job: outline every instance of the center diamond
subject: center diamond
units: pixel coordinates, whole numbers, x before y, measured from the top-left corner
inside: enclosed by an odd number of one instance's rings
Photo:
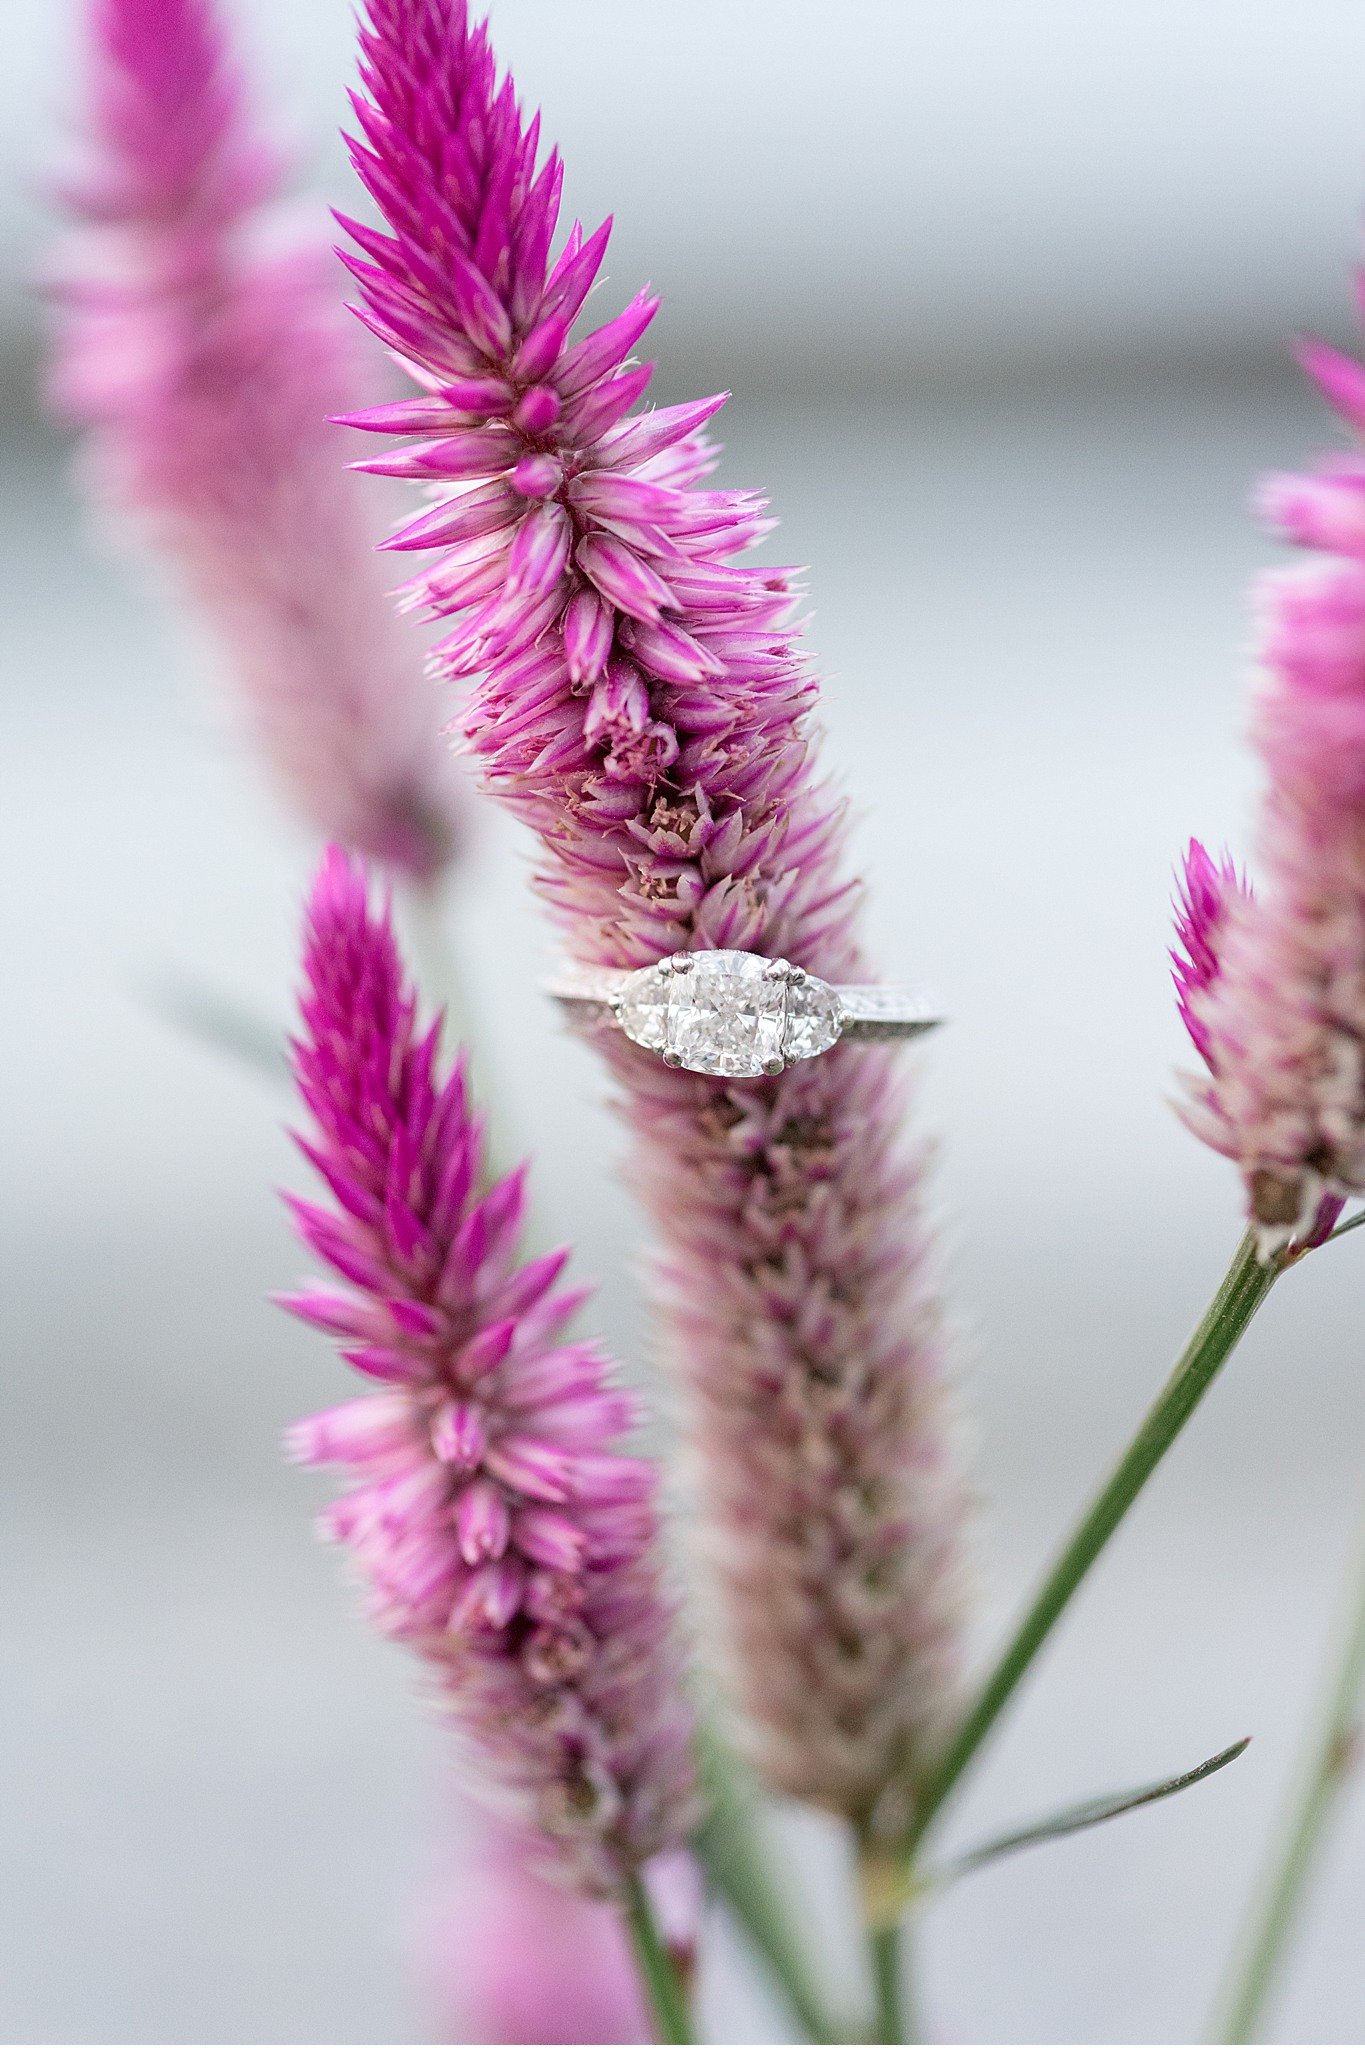
[[[770,961],[743,951],[719,950],[682,957],[669,975],[669,996],[663,1052],[691,1071],[733,1077],[755,1077],[767,1071],[781,1071],[786,988],[784,980],[774,977]]]

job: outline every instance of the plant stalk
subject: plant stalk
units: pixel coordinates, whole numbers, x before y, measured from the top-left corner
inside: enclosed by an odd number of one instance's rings
[[[875,1994],[875,2025],[872,2038],[877,2043],[902,2043],[912,2037],[907,2033],[902,1991],[901,1927],[897,1925],[870,1928],[868,1932],[868,1949]]]
[[[638,1874],[633,1874],[628,1882],[625,1900],[625,1917],[635,1959],[657,2027],[659,2041],[670,2044],[694,2042],[687,1994],[677,1967],[659,1933],[647,1892]]]
[[[913,1922],[906,1905],[918,1902],[924,1893],[917,1871],[903,1869],[894,1849],[865,1839],[859,1844],[858,1891],[874,2000],[874,2022],[870,2039],[875,2042],[912,2042],[922,2039],[910,1987]]]
[[[777,1885],[758,1828],[757,1803],[733,1757],[713,1727],[701,1719],[698,1742],[707,1812],[694,1844],[711,1883],[727,1903],[737,1923],[775,1979],[811,2042],[828,2043],[844,2040],[848,2033],[827,2012],[808,1966],[807,1956]]]
[[[1220,2043],[1246,2043],[1255,2040],[1266,2002],[1284,1960],[1319,1844],[1333,1808],[1359,1756],[1361,1705],[1365,1687],[1365,1549],[1364,1545],[1345,1614],[1344,1642],[1332,1665],[1330,1687],[1296,1795],[1290,1805],[1281,1842],[1251,1911],[1219,2019],[1209,2038]]]
[[[924,1835],[973,1759],[1095,1562],[1231,1354],[1291,1256],[1285,1254],[1265,1265],[1258,1262],[1253,1236],[1248,1232],[1211,1304],[1129,1446],[1056,1561],[1019,1626],[921,1787],[915,1818],[903,1848],[906,1869]]]

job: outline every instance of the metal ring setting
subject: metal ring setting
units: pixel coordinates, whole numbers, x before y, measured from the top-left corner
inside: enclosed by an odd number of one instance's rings
[[[898,989],[863,985],[835,986],[786,961],[731,949],[677,953],[649,966],[633,970],[576,970],[556,978],[546,988],[576,1023],[591,1028],[618,1028],[637,1044],[658,1053],[669,1066],[703,1074],[733,1078],[776,1076],[792,1063],[819,1055],[844,1038],[891,1040],[919,1036],[942,1021],[922,998]]]

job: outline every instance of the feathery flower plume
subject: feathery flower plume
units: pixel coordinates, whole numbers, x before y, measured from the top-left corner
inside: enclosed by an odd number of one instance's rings
[[[325,1206],[289,1198],[301,1237],[344,1281],[283,1298],[285,1307],[345,1341],[344,1357],[383,1391],[295,1424],[289,1447],[300,1462],[348,1467],[357,1483],[323,1515],[324,1533],[346,1545],[367,1583],[373,1622],[423,1657],[480,1763],[581,1889],[608,1893],[659,1851],[680,1842],[692,1818],[691,1734],[656,1563],[656,1475],[650,1463],[617,1448],[637,1414],[596,1346],[563,1335],[585,1295],[558,1286],[566,1252],[517,1263],[524,1176],[520,1171],[480,1193],[481,1138],[460,1064],[443,1082],[436,1073],[440,1022],[420,1033],[388,914],[370,910],[362,872],[333,847],[322,863],[307,910],[302,1035],[293,1048],[296,1078],[312,1127],[298,1142],[332,1196]]]
[[[577,223],[553,255],[562,171],[556,152],[538,163],[539,121],[524,126],[511,80],[498,81],[485,28],[470,28],[463,0],[369,0],[353,157],[389,232],[348,222],[367,323],[409,366],[421,394],[352,419],[355,426],[414,438],[364,467],[423,483],[433,502],[387,541],[396,551],[440,550],[407,590],[409,605],[452,623],[434,657],[443,675],[473,683],[460,725],[489,785],[541,837],[543,890],[578,961],[635,968],[679,949],[736,948],[786,958],[836,982],[865,972],[855,930],[858,888],[842,868],[843,807],[818,778],[810,719],[818,691],[796,638],[794,574],[731,561],[770,528],[755,493],[696,488],[715,460],[700,431],[722,398],[639,412],[652,369],[631,356],[659,303],[648,291],[581,339],[573,329],[604,257],[610,222],[585,238]],[[867,1834],[900,1827],[908,1782],[946,1712],[955,1649],[960,1492],[944,1442],[943,1343],[927,1273],[921,1163],[896,1156],[902,1097],[886,1050],[846,1044],[773,1080],[730,1082],[677,1071],[622,1040],[607,1050],[635,1138],[635,1172],[663,1241],[662,1302],[671,1346],[687,1382],[736,1675],[772,1783],[847,1815]]]
[[[1283,536],[1322,557],[1310,565],[1269,573],[1259,586],[1261,681],[1252,734],[1268,776],[1258,836],[1258,890],[1227,896],[1217,928],[1218,973],[1187,991],[1187,1011],[1210,1073],[1191,1083],[1186,1118],[1199,1137],[1240,1165],[1250,1214],[1266,1256],[1292,1241],[1317,1243],[1334,1222],[1346,1194],[1365,1191],[1365,456],[1326,457],[1310,474],[1271,476],[1258,491],[1258,507]],[[1308,345],[1302,359],[1328,398],[1359,431],[1365,431],[1365,369],[1321,344]]]
[[[327,245],[315,232],[284,245],[270,234],[283,165],[255,133],[246,94],[209,0],[90,0],[84,140],[89,164],[65,195],[83,224],[64,255],[62,335],[52,391],[61,408],[90,427],[88,481],[99,503],[166,560],[220,642],[260,752],[285,797],[317,829],[427,880],[449,860],[457,821],[458,782],[440,738],[436,695],[392,613],[373,553],[370,511],[341,465],[340,435],[326,415],[359,400],[371,386],[335,290]]]

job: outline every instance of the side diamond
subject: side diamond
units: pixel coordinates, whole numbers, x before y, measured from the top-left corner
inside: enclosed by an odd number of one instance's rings
[[[789,1062],[806,1059],[822,1053],[835,1043],[840,1035],[842,1019],[839,999],[830,986],[814,977],[805,977],[792,982],[787,989],[786,1014],[782,1045],[783,1056]]]
[[[650,1050],[662,1051],[666,1041],[669,995],[670,970],[666,962],[634,972],[625,981],[618,999],[617,1012],[622,1029],[634,1042]]]

